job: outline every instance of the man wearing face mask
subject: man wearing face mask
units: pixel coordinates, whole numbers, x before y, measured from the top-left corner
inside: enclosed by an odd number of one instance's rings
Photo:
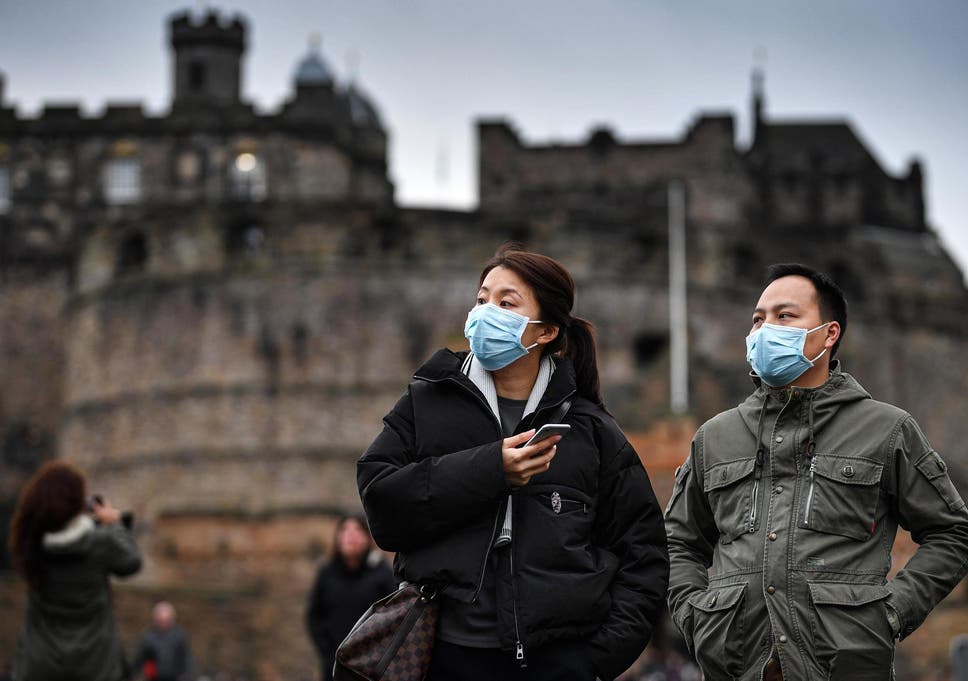
[[[786,264],[770,267],[767,285],[754,309],[746,347],[756,389],[744,403],[707,421],[696,433],[688,460],[677,470],[675,487],[665,515],[671,567],[669,597],[670,613],[709,681],[805,681],[809,679],[884,681],[893,679],[894,642],[909,635],[968,572],[968,510],[949,478],[943,459],[933,450],[913,418],[901,409],[874,400],[834,359],[847,325],[847,306],[842,292],[827,276],[803,265]],[[886,580],[897,527],[908,529],[920,548],[893,580]]]

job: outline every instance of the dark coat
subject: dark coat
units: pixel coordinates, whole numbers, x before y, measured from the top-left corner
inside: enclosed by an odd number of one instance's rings
[[[336,648],[372,603],[396,590],[398,585],[388,565],[382,560],[372,564],[365,562],[359,570],[351,571],[338,558],[319,568],[310,596],[306,616],[306,625],[313,643],[326,665],[331,669]]]
[[[109,577],[130,575],[138,571],[141,565],[140,552],[129,530],[119,524],[95,527],[79,524],[58,533],[60,541],[45,548],[40,590],[30,589],[26,615],[14,660],[14,678],[18,681],[118,681],[123,675],[124,659],[117,633]]]
[[[499,634],[503,648],[520,652],[555,640],[582,639],[600,677],[611,678],[625,670],[644,648],[663,606],[668,580],[668,556],[661,512],[640,459],[614,421],[600,406],[576,394],[574,370],[568,359],[556,359],[556,370],[535,412],[523,418],[518,433],[548,421],[567,398],[573,404],[563,419],[572,429],[559,443],[550,471],[534,476],[526,487],[511,488],[505,480],[501,451],[504,433],[482,394],[459,369],[466,354],[441,350],[424,365],[384,422],[384,429],[358,462],[358,484],[374,538],[383,549],[397,552],[395,571],[402,580],[440,585],[443,594],[468,603],[476,597],[508,493],[513,494],[514,536],[510,550],[499,550],[496,580]]]
[[[145,662],[151,660],[156,663],[156,681],[187,681],[191,680],[193,662],[188,637],[184,629],[178,625],[163,629],[153,625],[144,632],[133,662],[135,672],[141,671]]]

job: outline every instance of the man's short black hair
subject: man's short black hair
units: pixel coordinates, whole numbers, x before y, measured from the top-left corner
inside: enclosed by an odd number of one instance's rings
[[[831,360],[835,356],[846,331],[847,325],[847,303],[843,292],[840,288],[829,276],[808,266],[796,263],[782,263],[772,265],[768,268],[766,286],[778,279],[788,276],[800,276],[809,279],[816,289],[821,318],[822,322],[837,321],[841,329],[840,335],[830,351]]]

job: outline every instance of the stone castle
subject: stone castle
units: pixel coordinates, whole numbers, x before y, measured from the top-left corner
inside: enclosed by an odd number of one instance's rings
[[[353,467],[416,366],[439,346],[461,347],[463,320],[474,299],[479,268],[501,242],[516,239],[567,264],[579,283],[578,313],[597,324],[605,401],[627,431],[644,431],[669,416],[668,185],[676,181],[685,187],[691,415],[701,420],[739,401],[749,390],[742,346],[766,264],[796,260],[824,269],[845,287],[851,308],[850,327],[840,356],[875,397],[906,406],[949,460],[959,489],[968,492],[968,428],[960,398],[968,391],[968,319],[951,311],[968,309],[964,278],[925,220],[922,167],[914,161],[902,177],[887,172],[848,121],[775,121],[765,113],[762,81],[754,78],[752,143],[740,149],[730,112],[701,113],[680,138],[630,141],[600,127],[578,144],[531,146],[504,120],[479,121],[479,207],[471,212],[397,205],[386,162],[387,134],[377,108],[358,84],[339,82],[316,47],[296,65],[291,96],[274,113],[259,113],[240,96],[247,23],[211,13],[170,18],[173,98],[165,115],[148,115],[139,104],[108,105],[98,117],[83,116],[77,104],[47,105],[36,118],[21,117],[0,89],[0,403],[0,516],[5,526],[20,486],[41,461],[55,454],[82,465],[96,489],[137,514],[147,567],[118,601],[130,621],[144,622],[151,598],[167,594],[186,611],[200,666],[310,676],[315,663],[302,630],[302,606],[316,563],[329,549],[335,513],[359,506]],[[11,630],[0,632],[0,669],[12,646]]]

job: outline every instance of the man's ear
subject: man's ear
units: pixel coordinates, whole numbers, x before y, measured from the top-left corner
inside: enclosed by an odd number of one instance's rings
[[[829,350],[833,348],[833,347],[839,339],[841,334],[841,327],[838,321],[831,321],[827,327],[826,336],[824,347]]]

